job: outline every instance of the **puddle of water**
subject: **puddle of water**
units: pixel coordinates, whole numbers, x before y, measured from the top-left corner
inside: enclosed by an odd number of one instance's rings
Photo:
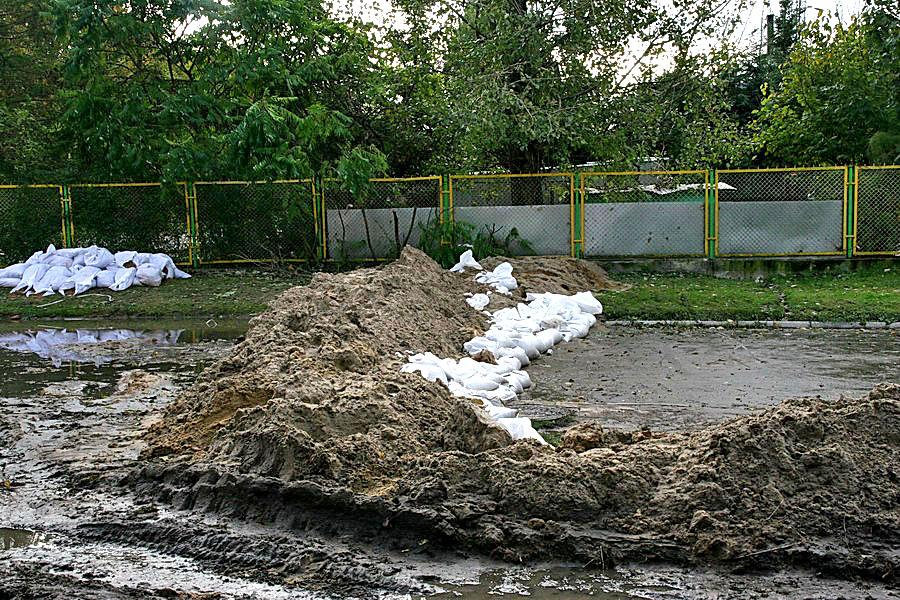
[[[469,600],[497,600],[527,597],[542,600],[576,600],[588,597],[603,600],[627,600],[657,598],[679,598],[677,587],[646,579],[640,584],[626,580],[622,573],[615,571],[588,571],[581,569],[566,567],[534,569],[520,567],[485,572],[478,581],[452,585],[440,585],[445,591],[429,597],[438,599],[463,597]]]
[[[0,542],[3,550],[26,547],[43,541],[44,535],[34,531],[22,529],[0,528]]]
[[[0,397],[24,397],[48,388],[51,396],[54,388],[97,399],[108,395],[123,370],[137,364],[148,372],[160,371],[177,375],[194,375],[208,362],[198,350],[200,344],[228,344],[244,335],[248,326],[248,320],[227,320],[133,321],[109,322],[102,326],[96,321],[76,321],[0,324],[0,372],[11,375],[0,379]],[[80,390],[67,390],[67,385],[80,385]]]

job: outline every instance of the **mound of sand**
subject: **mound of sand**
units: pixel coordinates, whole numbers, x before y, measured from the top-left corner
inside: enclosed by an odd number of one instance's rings
[[[249,333],[229,357],[208,368],[149,431],[146,460],[166,454],[180,459],[155,469],[152,462],[134,478],[149,482],[142,489],[170,486],[166,494],[192,506],[227,482],[230,505],[280,505],[293,519],[326,503],[369,525],[462,545],[508,559],[548,557],[576,558],[600,565],[621,558],[753,564],[791,562],[896,579],[900,530],[900,386],[883,385],[861,399],[794,399],[769,410],[689,434],[611,433],[595,422],[570,430],[559,449],[513,440],[469,401],[451,397],[443,386],[399,371],[407,352],[432,352],[440,356],[459,356],[462,343],[487,327],[484,316],[463,302],[464,291],[483,291],[470,277],[448,273],[419,251],[406,248],[399,260],[386,266],[335,275],[318,274],[308,286],[289,289],[252,323]],[[522,290],[568,292],[612,286],[601,272],[578,260],[541,258],[513,260]],[[239,485],[252,486],[253,494],[234,494]]]
[[[516,445],[475,456],[457,453],[430,457],[404,478],[397,493],[414,497],[423,481],[443,481],[446,503],[457,504],[462,497],[472,505],[493,507],[471,517],[470,523],[448,523],[458,528],[460,537],[484,549],[501,547],[506,558],[541,556],[551,543],[561,544],[576,555],[592,556],[591,545],[606,545],[609,557],[674,558],[678,560],[755,563],[787,561],[821,565],[832,559],[837,570],[857,569],[882,576],[897,577],[898,560],[895,550],[900,539],[900,385],[883,384],[862,398],[793,398],[759,414],[740,417],[690,434],[656,434],[611,432],[594,423],[580,424],[568,432],[558,450]],[[597,529],[617,533],[599,538]]]

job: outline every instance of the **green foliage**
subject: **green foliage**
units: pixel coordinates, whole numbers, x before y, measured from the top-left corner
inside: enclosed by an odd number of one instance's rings
[[[535,254],[530,242],[521,237],[517,229],[513,227],[506,234],[501,236],[498,230],[486,227],[479,231],[473,224],[459,221],[445,222],[434,220],[420,226],[419,248],[444,267],[449,268],[459,261],[460,254],[471,249],[476,260],[491,256],[508,256],[526,254]]]
[[[770,90],[764,100],[755,125],[757,142],[761,148],[760,161],[766,165],[835,165],[861,163],[866,160],[868,142],[874,133],[895,129],[900,113],[896,89],[900,83],[896,65],[881,63],[870,42],[865,23],[855,19],[847,26],[830,27],[826,22],[817,21],[808,27],[784,68],[784,79],[780,89]]]

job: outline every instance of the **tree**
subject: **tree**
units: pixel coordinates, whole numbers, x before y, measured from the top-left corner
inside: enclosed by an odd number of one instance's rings
[[[44,14],[50,5],[43,0],[0,0],[0,80],[3,84],[0,88],[0,183],[37,183],[58,177],[63,165],[61,148],[55,143],[57,122],[61,109],[57,94],[60,85],[61,45],[53,34],[53,22]]]
[[[157,177],[166,180],[207,178],[250,179],[299,178],[319,174],[324,167],[335,167],[341,153],[352,151],[358,136],[355,122],[335,108],[371,69],[369,40],[359,32],[331,19],[323,6],[314,0],[234,0],[223,4],[210,0],[129,0],[59,0],[59,22],[71,42],[66,72],[70,86],[63,126],[74,154],[93,178],[144,180]]]
[[[435,129],[442,132],[477,168],[496,167],[513,172],[531,172],[588,158],[627,163],[636,156],[619,128],[636,113],[626,94],[637,81],[650,72],[652,60],[667,52],[677,61],[689,55],[694,39],[722,23],[714,19],[718,6],[709,0],[676,4],[677,14],[649,0],[597,2],[590,0],[400,0],[410,28],[396,35],[413,49],[429,43],[438,49],[429,66],[443,78],[447,102],[437,111]],[[434,28],[428,14],[446,15],[446,21]]]
[[[877,132],[893,130],[900,115],[897,95],[898,77],[896,63],[884,61],[883,54],[870,43],[869,27],[864,20],[854,19],[849,25],[832,27],[822,20],[809,25],[784,67],[784,79],[780,89],[770,90],[764,99],[755,124],[756,140],[760,148],[760,163],[772,165],[812,165],[851,164],[865,162],[870,138]]]

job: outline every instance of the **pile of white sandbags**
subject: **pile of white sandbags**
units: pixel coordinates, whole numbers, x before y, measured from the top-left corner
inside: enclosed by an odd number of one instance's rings
[[[23,293],[27,296],[34,294],[51,295],[55,293],[76,295],[93,288],[107,288],[114,291],[120,291],[135,285],[157,287],[166,279],[192,277],[177,268],[169,256],[162,253],[142,253],[133,251],[111,252],[105,248],[99,247],[57,249],[52,243],[44,252],[35,252],[27,261],[0,269],[0,287],[12,288],[11,293]]]
[[[429,381],[441,381],[454,396],[478,399],[491,416],[516,439],[529,438],[545,443],[543,439],[531,425],[530,418],[517,417],[518,411],[503,406],[531,385],[530,376],[522,369],[542,354],[551,352],[554,345],[586,336],[602,309],[601,303],[589,292],[581,292],[571,296],[548,293],[526,295],[526,303],[519,303],[516,307],[501,309],[490,314],[491,326],[483,336],[476,337],[463,345],[467,353],[474,356],[486,350],[493,355],[496,365],[466,357],[457,361],[450,358],[442,359],[430,353],[417,354],[409,357],[401,372],[418,372]],[[509,263],[503,263],[492,273],[479,273],[475,281],[491,280],[495,288],[515,289],[516,285]],[[468,251],[451,271],[462,272],[465,267],[481,269]],[[476,309],[482,309],[480,298],[477,305],[471,301],[484,294],[477,294],[466,300]]]

